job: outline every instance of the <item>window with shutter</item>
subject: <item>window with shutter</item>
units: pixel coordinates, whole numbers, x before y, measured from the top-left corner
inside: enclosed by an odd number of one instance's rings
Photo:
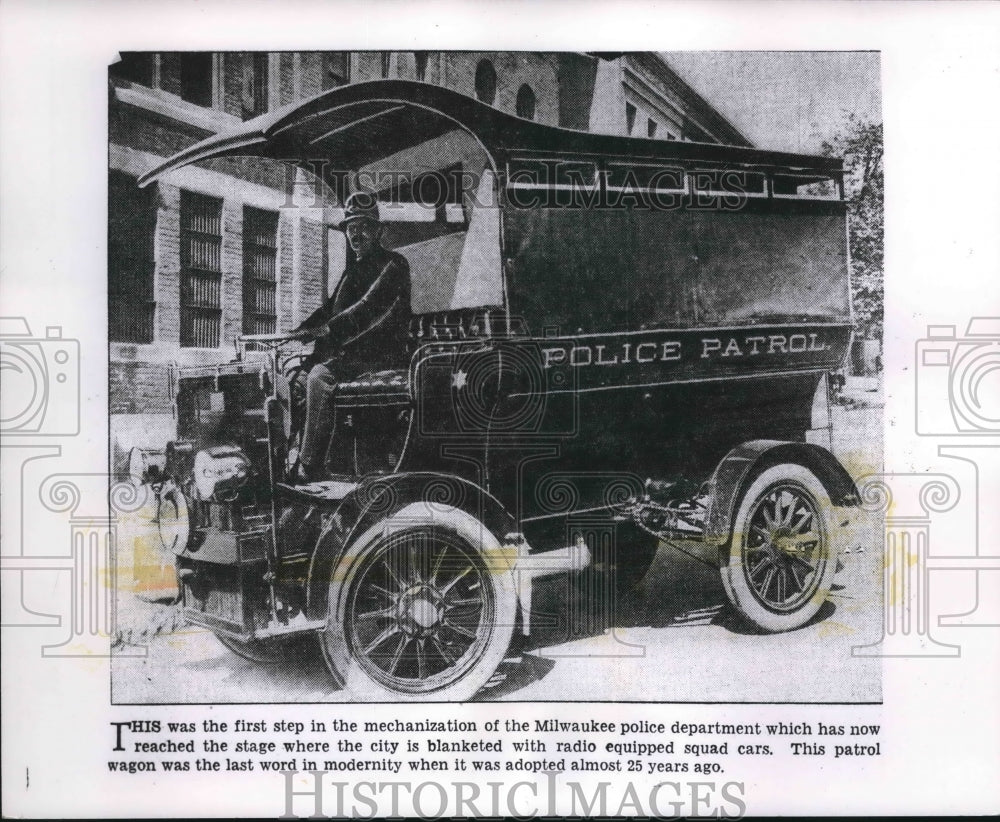
[[[245,206],[243,215],[243,334],[267,334],[276,332],[277,242],[278,213]]]
[[[216,348],[220,345],[221,306],[222,199],[182,190],[181,202],[181,346]]]
[[[113,341],[135,343],[151,343],[153,339],[153,325],[155,310],[153,283],[155,265],[154,254],[154,236],[157,213],[157,186],[140,189],[135,178],[118,171],[111,171],[109,176],[108,269],[109,317],[109,339]]]

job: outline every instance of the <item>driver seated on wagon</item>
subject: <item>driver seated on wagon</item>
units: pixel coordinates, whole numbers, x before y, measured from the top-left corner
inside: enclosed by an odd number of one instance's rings
[[[408,335],[411,312],[410,294],[411,290],[410,269],[405,257],[382,246],[383,228],[375,195],[361,190],[346,198],[344,219],[336,227],[344,232],[351,252],[343,275],[333,295],[293,332],[294,338],[306,341],[315,340],[314,350],[303,363],[299,385],[305,381],[305,423],[297,467],[293,471],[293,482],[309,482],[324,479],[324,464],[333,429],[334,395],[337,383],[355,378],[362,373],[397,367],[408,360]]]

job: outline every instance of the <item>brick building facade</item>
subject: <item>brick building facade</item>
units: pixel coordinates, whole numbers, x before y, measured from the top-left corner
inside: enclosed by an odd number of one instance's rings
[[[252,117],[346,83],[383,78],[408,79],[443,85],[522,117],[578,130],[748,145],[747,139],[679,78],[659,55],[640,53],[420,52],[145,52],[123,54],[109,71],[109,335],[111,436],[116,460],[134,445],[155,448],[175,436],[167,364],[204,364],[230,361],[240,334],[289,330],[315,309],[333,284],[327,271],[328,243],[337,241],[319,209],[283,208],[290,185],[287,169],[235,159],[190,166],[145,189],[138,189],[137,178],[182,148]]]

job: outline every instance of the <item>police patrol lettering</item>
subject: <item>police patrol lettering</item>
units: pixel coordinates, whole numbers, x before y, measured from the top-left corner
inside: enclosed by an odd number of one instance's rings
[[[827,351],[828,345],[815,333],[777,333],[773,334],[747,334],[736,336],[704,336],[688,340],[685,347],[680,339],[629,341],[606,343],[570,343],[542,349],[544,367],[549,368],[555,365],[576,367],[593,366],[608,366],[676,361],[686,358],[714,359],[807,353]]]

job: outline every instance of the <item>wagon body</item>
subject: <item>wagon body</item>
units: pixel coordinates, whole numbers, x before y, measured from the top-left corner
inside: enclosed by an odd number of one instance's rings
[[[827,374],[841,366],[852,333],[841,161],[746,148],[628,138],[569,131],[520,120],[446,89],[419,83],[387,81],[346,86],[195,145],[147,175],[146,182],[194,161],[225,169],[235,156],[269,157],[309,172],[334,210],[359,187],[375,191],[383,214],[386,244],[408,257],[413,284],[412,358],[394,370],[357,375],[339,385],[325,482],[302,486],[284,479],[290,443],[288,385],[275,358],[177,374],[179,437],[171,446],[163,502],[166,541],[178,552],[188,615],[244,654],[265,658],[286,635],[319,630],[331,672],[372,692],[450,698],[478,685],[516,622],[528,629],[532,579],[585,564],[600,551],[611,551],[610,564],[645,571],[661,538],[701,541],[718,560],[733,604],[772,631],[794,626],[831,575],[827,507],[854,504],[854,484],[828,451]],[[421,555],[429,566],[400,582],[385,639],[356,627],[366,584],[375,585],[372,555],[388,560]],[[455,574],[492,591],[475,605],[465,629],[449,628],[447,595],[428,583],[457,561]],[[733,547],[768,504],[804,525],[774,530],[766,546]],[[753,605],[756,570],[745,571],[747,553],[771,558],[763,593]],[[746,496],[778,470],[745,511]],[[448,533],[441,548],[428,533]]]

